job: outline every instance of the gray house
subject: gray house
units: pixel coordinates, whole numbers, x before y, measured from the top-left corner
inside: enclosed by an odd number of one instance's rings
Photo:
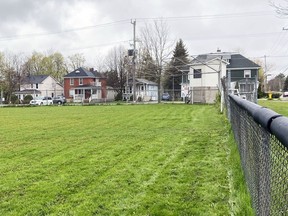
[[[226,76],[228,80],[228,83],[230,83],[230,89],[237,89],[240,95],[247,100],[256,102],[257,100],[258,77],[258,71],[261,67],[255,63],[247,58],[240,54],[232,54],[229,60],[228,59],[229,64],[227,66],[227,71]]]

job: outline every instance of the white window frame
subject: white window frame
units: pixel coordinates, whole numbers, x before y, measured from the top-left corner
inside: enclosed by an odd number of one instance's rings
[[[79,85],[83,85],[83,78],[79,78]]]
[[[75,91],[73,90],[69,90],[69,95],[70,97],[74,97],[74,95]]]
[[[74,78],[70,78],[70,85],[74,85]]]
[[[244,70],[244,78],[251,78],[251,70]],[[248,75],[248,76],[247,77],[247,75]]]

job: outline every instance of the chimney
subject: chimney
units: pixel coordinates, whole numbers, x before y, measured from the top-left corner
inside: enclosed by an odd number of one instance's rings
[[[90,68],[89,70],[90,72],[94,72],[94,68]]]

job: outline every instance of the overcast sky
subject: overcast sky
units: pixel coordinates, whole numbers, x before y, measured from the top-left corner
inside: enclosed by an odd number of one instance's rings
[[[169,36],[171,41],[175,41],[182,37],[190,55],[214,52],[219,48],[223,51],[241,51],[245,56],[253,59],[257,57],[264,59],[265,54],[267,58],[267,65],[273,65],[273,74],[283,72],[288,76],[288,31],[282,30],[284,26],[288,29],[288,18],[278,16],[268,0],[147,0],[143,1],[135,0],[0,0],[0,51],[16,53],[22,52],[28,55],[34,51],[45,52],[49,50],[58,51],[66,56],[76,53],[83,53],[90,67],[100,58],[106,55],[108,50],[117,45],[122,45],[129,49],[133,34],[130,19],[136,19],[137,25],[136,34],[139,34],[141,28],[148,22],[152,22],[154,18],[163,18],[167,23],[170,32]],[[285,0],[276,0],[273,2],[285,5]]]

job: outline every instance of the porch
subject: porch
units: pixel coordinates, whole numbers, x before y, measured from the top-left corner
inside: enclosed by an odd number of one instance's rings
[[[73,96],[73,102],[78,103],[88,102],[89,103],[93,100],[101,100],[101,87],[99,86],[82,86],[74,89]]]

